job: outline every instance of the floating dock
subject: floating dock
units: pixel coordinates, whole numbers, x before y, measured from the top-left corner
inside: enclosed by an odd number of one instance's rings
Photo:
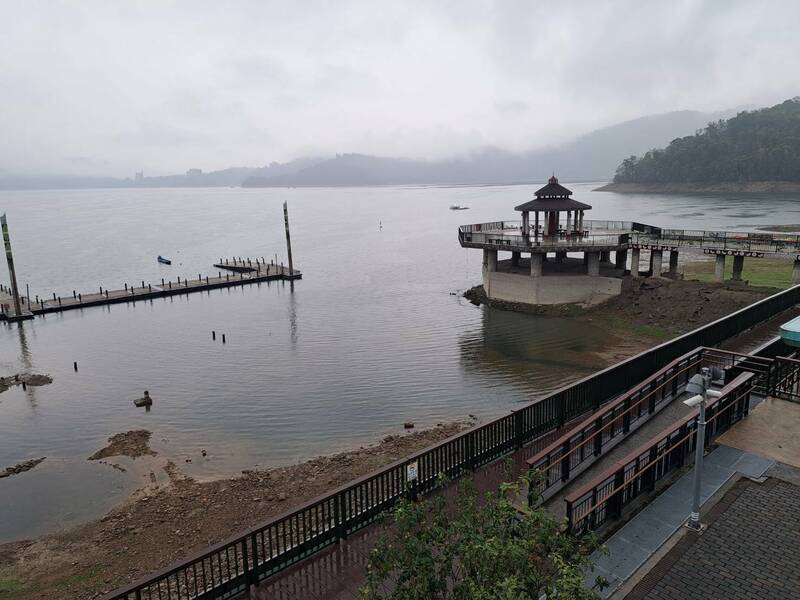
[[[126,284],[124,289],[111,290],[100,288],[98,292],[86,293],[76,293],[66,297],[55,294],[47,298],[32,298],[21,297],[24,312],[28,314],[39,315],[95,306],[103,306],[117,303],[141,301],[220,288],[239,286],[277,280],[292,281],[302,279],[302,274],[297,268],[290,271],[289,267],[279,264],[267,263],[263,260],[244,258],[220,259],[220,262],[213,266],[219,270],[216,277],[199,275],[195,278],[186,278],[178,277],[175,281],[163,279],[155,284],[142,281],[137,285]],[[13,300],[10,291],[3,286],[0,290],[0,320],[14,320]]]

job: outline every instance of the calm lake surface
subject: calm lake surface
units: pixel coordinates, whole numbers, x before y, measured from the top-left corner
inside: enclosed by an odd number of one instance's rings
[[[281,465],[376,441],[412,420],[418,428],[475,415],[482,419],[496,416],[597,369],[591,350],[604,350],[612,341],[603,332],[565,320],[522,315],[475,307],[454,294],[480,282],[480,252],[461,249],[456,238],[458,224],[518,218],[512,207],[531,198],[537,186],[301,189],[163,189],[0,192],[0,210],[8,214],[20,285],[41,296],[120,287],[127,283],[216,273],[211,264],[223,256],[285,257],[281,203],[289,201],[294,257],[305,278],[294,285],[271,283],[142,303],[72,311],[0,329],[0,375],[29,371],[52,374],[55,383],[40,388],[15,388],[0,395],[0,469],[40,455],[48,459],[31,472],[0,480],[0,541],[32,536],[98,516],[147,480],[130,460],[125,472],[86,459],[113,434],[140,427],[153,431],[152,446],[186,473],[201,478],[231,476],[243,469]],[[596,184],[572,184],[576,198],[595,206],[587,218],[636,220],[660,226],[749,230],[764,224],[800,223],[800,202],[793,196],[670,196],[591,193]],[[148,389],[156,402],[150,413],[134,407],[131,401]],[[172,267],[156,264],[158,253],[173,258]],[[451,204],[470,205],[470,211],[449,211]],[[0,281],[7,283],[6,265],[0,265]]]

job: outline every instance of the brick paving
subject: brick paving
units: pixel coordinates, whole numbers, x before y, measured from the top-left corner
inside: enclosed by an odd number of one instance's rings
[[[764,485],[745,479],[738,481],[714,507],[704,520],[711,523],[703,534],[687,533],[658,563],[627,596],[626,600],[794,600],[800,598],[800,486],[772,477]]]

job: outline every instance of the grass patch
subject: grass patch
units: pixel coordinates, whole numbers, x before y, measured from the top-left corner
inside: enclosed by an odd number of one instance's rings
[[[632,335],[660,341],[670,339],[676,334],[660,326],[651,324],[642,324],[632,323],[620,317],[614,316],[609,316],[601,318],[601,324],[614,333],[622,335]]]
[[[0,596],[3,600],[12,598],[23,590],[23,584],[16,577],[10,576],[0,576]]]
[[[790,287],[793,264],[792,260],[767,257],[763,258],[750,258],[746,257],[743,266],[742,279],[749,282],[752,286],[784,289]],[[705,282],[714,282],[714,276],[715,260],[699,262],[687,263],[684,267],[684,274],[687,279],[694,279]],[[733,257],[726,257],[725,279],[728,280],[732,277]]]
[[[55,587],[58,589],[71,588],[95,582],[99,578],[99,574],[97,568],[89,568],[89,569],[69,576],[59,581],[58,582]]]

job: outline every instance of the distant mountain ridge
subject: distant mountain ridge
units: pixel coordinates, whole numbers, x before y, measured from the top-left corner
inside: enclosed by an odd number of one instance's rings
[[[126,178],[70,176],[17,176],[0,173],[0,189],[40,189],[152,187],[204,187],[227,186],[263,187],[308,186],[343,186],[425,184],[512,184],[544,181],[555,170],[564,181],[609,181],[623,159],[667,144],[677,137],[693,133],[711,122],[735,114],[734,109],[713,114],[686,110],[642,117],[593,131],[562,145],[525,152],[515,153],[496,148],[485,148],[466,157],[435,161],[406,158],[380,157],[354,153],[327,157],[306,157],[282,164],[274,162],[264,167],[238,167],[205,173],[193,168],[184,174],[152,177]]]
[[[681,111],[643,117],[594,131],[561,146],[541,149],[522,153],[513,153],[494,148],[488,148],[464,158],[433,161],[416,159],[379,157],[360,154],[343,154],[292,173],[268,177],[252,176],[243,182],[245,187],[394,185],[411,184],[501,184],[539,182],[547,178],[555,171],[565,181],[609,181],[622,158],[636,152],[643,152],[667,143],[676,137],[705,127],[709,122],[736,113],[730,110],[716,113],[705,113],[694,111]]]
[[[800,183],[800,97],[796,97],[774,106],[753,111],[744,111],[730,119],[711,122],[702,132],[672,140],[666,148],[648,151],[640,157],[630,156],[618,166],[613,186],[652,186],[663,191],[674,185],[682,189],[692,185],[705,189],[718,185],[741,184],[741,189],[786,189],[786,183]],[[783,183],[785,185],[765,186],[765,182]]]

